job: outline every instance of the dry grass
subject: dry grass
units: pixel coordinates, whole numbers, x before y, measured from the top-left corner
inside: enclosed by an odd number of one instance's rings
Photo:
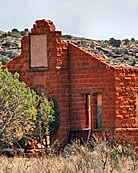
[[[136,167],[133,166],[138,164],[136,163],[135,163],[133,158],[129,155],[129,156],[122,155],[120,156],[117,154],[111,155],[112,151],[110,150],[106,147],[105,143],[101,143],[94,148],[94,150],[87,147],[75,145],[73,146],[68,145],[62,154],[58,156],[53,155],[45,157],[33,158],[19,158],[15,157],[15,158],[0,157],[0,173],[129,173],[133,173],[138,171]]]

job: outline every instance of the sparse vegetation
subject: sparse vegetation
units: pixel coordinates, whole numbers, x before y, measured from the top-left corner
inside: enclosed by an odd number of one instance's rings
[[[65,35],[63,36],[63,40],[68,40],[73,42],[84,49],[92,52],[97,54],[103,59],[107,62],[113,65],[118,65],[122,67],[138,67],[138,55],[137,57],[138,51],[138,42],[133,37],[131,40],[127,39],[123,40],[118,40],[114,38],[110,38],[109,40],[94,40],[78,37],[71,36],[71,38]],[[126,58],[124,60],[124,57],[128,57]]]
[[[13,29],[12,30],[8,32],[4,32],[0,31],[0,62],[1,60],[2,64],[4,64],[12,58],[16,56],[16,55],[20,53],[21,43],[21,37],[27,34],[29,31],[28,29],[24,29],[24,31],[19,31],[19,30],[15,28]]]
[[[58,155],[56,155],[50,150],[49,154],[44,156],[45,157],[29,158],[19,158],[15,157],[15,158],[0,157],[0,172],[3,173],[18,173],[22,172],[29,173],[81,173],[136,173],[138,169],[138,153],[137,153],[133,150],[132,146],[125,143],[121,145],[121,143],[113,143],[110,140],[106,141],[100,140],[96,141],[92,140],[89,144],[80,145],[78,140],[77,142],[72,145],[69,144],[65,146],[63,152]]]

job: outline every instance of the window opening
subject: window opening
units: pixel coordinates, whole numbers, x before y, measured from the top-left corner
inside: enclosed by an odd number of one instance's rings
[[[86,96],[86,126],[87,128],[91,128],[91,95],[87,93]]]
[[[39,68],[37,67],[41,68],[46,67],[48,66],[47,55],[47,35],[45,34],[40,34],[38,35],[30,35],[30,44],[31,62],[30,64],[32,68],[34,67]]]

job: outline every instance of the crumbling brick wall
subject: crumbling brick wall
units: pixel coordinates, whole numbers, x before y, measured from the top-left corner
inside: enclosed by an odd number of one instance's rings
[[[56,136],[61,138],[67,136],[68,131],[69,127],[69,123],[68,102],[68,74],[67,47],[67,43],[61,41],[61,32],[59,31],[55,31],[55,28],[52,22],[44,20],[39,20],[41,21],[36,21],[31,32],[28,36],[24,36],[22,39],[21,46],[21,54],[14,59],[7,63],[5,67],[7,67],[11,72],[15,72],[15,71],[19,72],[20,76],[20,80],[26,83],[26,85],[33,89],[40,91],[46,91],[47,94],[51,97],[51,96],[55,97],[59,107],[60,117],[60,127]],[[30,35],[32,34],[47,34],[47,38],[48,46],[47,44],[48,56],[48,67],[46,68],[30,68]]]
[[[42,20],[40,21],[36,21],[36,23],[33,27],[29,36],[24,36],[22,39],[21,54],[11,61],[6,65],[10,71],[18,71],[20,74],[20,79],[26,83],[30,87],[37,90],[41,91],[45,91],[51,96],[55,96],[56,99],[59,105],[60,113],[60,128],[57,135],[61,137],[67,135],[69,128],[86,128],[86,105],[85,94],[90,93],[91,95],[91,114],[92,127],[94,130],[94,118],[96,109],[95,100],[95,94],[101,93],[103,97],[102,128],[114,128],[115,124],[114,120],[115,112],[115,91],[114,84],[115,86],[114,75],[114,69],[102,60],[96,55],[88,52],[74,45],[74,44],[61,41],[61,32],[55,30],[54,24],[49,21]],[[47,34],[48,42],[47,46],[48,54],[48,69],[30,68],[30,34]]]
[[[125,68],[123,69],[116,69],[115,74],[116,84],[115,82],[116,90],[116,103],[115,101],[116,109],[116,117],[115,121],[116,121],[115,125],[116,129],[115,132],[117,136],[120,136],[131,139],[131,140],[136,142],[138,145],[138,125],[136,120],[138,115],[136,115],[136,97],[138,85],[138,69],[134,68]]]
[[[115,81],[116,89],[116,116],[117,120],[116,123],[116,127],[129,128],[138,127],[136,123],[136,91],[135,91],[138,86],[138,70],[136,69],[127,68],[123,69],[116,69],[115,74],[116,83]]]
[[[30,34],[22,38],[21,54],[9,62],[5,66],[13,73],[16,71],[20,73],[20,80],[26,83],[29,87],[39,91],[46,91],[49,96],[54,96],[56,99],[59,106],[60,116],[60,127],[55,137],[56,138],[64,138],[68,137],[68,130],[71,128],[89,128],[88,119],[86,112],[86,95],[89,95],[90,101],[89,109],[91,116],[91,123],[90,128],[94,131],[96,128],[95,123],[97,107],[97,102],[96,98],[100,93],[102,97],[102,128],[97,131],[108,130],[114,130],[117,136],[122,136],[122,132],[137,141],[138,141],[138,135],[137,131],[135,107],[136,107],[135,96],[135,90],[138,86],[138,70],[130,68],[116,68],[108,64],[97,55],[84,50],[72,43],[64,42],[61,39],[61,31],[55,31],[55,25],[50,21],[42,20],[38,20],[33,26]],[[47,53],[48,67],[44,68],[30,68],[30,58],[31,50],[30,43],[31,35],[38,35],[41,34],[47,34]]]

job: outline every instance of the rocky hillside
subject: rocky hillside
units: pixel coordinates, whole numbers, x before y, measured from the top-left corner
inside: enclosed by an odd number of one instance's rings
[[[110,40],[93,40],[84,38],[76,37],[68,35],[64,35],[63,38],[65,40],[71,41],[78,45],[78,46],[83,48],[87,50],[97,54],[107,62],[113,65],[125,67],[125,66],[134,67],[138,67],[138,40],[136,40],[133,38],[130,40],[127,39],[123,40],[117,40],[113,38],[110,38]]]
[[[13,58],[18,54],[19,54],[19,53],[21,49],[21,38],[22,36],[27,34],[28,33],[28,29],[26,29],[23,31],[19,31],[16,29],[14,29],[10,32],[11,31],[7,32],[0,31],[0,60],[2,64],[4,64],[9,60]]]
[[[138,41],[133,38],[130,40],[127,39],[123,40],[117,40],[113,38],[111,38],[108,40],[95,40],[78,37],[76,37],[69,35],[64,35],[62,39],[68,41],[73,42],[79,46],[89,51],[93,52],[97,54],[107,62],[113,65],[119,66],[123,66],[138,67]],[[10,59],[15,57],[20,52],[21,46],[21,37],[24,35],[28,34],[28,28],[23,31],[19,31],[16,29],[14,29],[10,32],[4,32],[0,31],[0,61],[4,64]]]

